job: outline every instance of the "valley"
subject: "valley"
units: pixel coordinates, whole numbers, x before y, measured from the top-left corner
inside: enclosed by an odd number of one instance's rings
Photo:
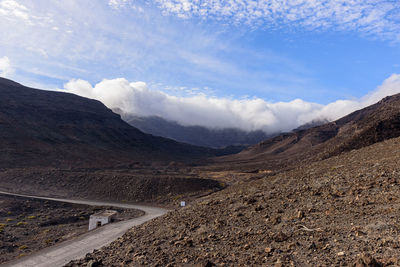
[[[400,95],[388,97],[371,106],[352,113],[336,121],[304,127],[278,135],[251,146],[236,154],[228,154],[227,150],[194,146],[147,134],[129,125],[99,102],[59,92],[46,92],[21,86],[10,81],[0,80],[0,94],[3,87],[9,100],[0,102],[0,139],[3,145],[0,161],[0,189],[11,192],[71,199],[86,199],[162,206],[172,210],[162,216],[147,221],[146,215],[138,218],[139,223],[111,244],[70,262],[65,266],[113,266],[117,265],[128,266],[259,266],[394,266],[400,264],[399,224],[396,213],[400,205],[399,137]],[[87,206],[83,211],[51,205],[50,210],[39,209],[32,215],[25,212],[12,219],[33,217],[41,220],[58,212],[66,216],[72,212],[86,218],[95,208]],[[12,224],[3,226],[2,238],[25,235]],[[80,234],[84,219],[65,224],[73,236]],[[43,234],[44,240],[65,240],[68,236],[61,231],[56,235],[50,230]],[[17,257],[22,252],[11,245],[5,245],[10,248],[11,257]],[[30,108],[36,111],[25,117],[28,102],[22,105],[29,95]],[[29,243],[32,252],[45,246],[32,244],[20,237],[22,242]],[[35,201],[21,204],[25,207],[38,207]],[[64,98],[75,103],[66,105],[57,102]],[[12,207],[20,204],[7,200],[4,205]],[[177,207],[181,201],[186,201],[186,207]]]
[[[131,266],[182,266],[186,265],[211,266],[360,266],[395,266],[400,264],[400,250],[398,210],[400,203],[399,137],[307,165],[301,166],[269,176],[254,176],[252,181],[238,182],[227,189],[206,197],[199,199],[184,209],[173,211],[164,216],[132,229],[120,239],[99,251],[90,254],[83,259],[72,262],[66,266],[85,266],[90,261],[100,263],[104,266],[118,265]]]
[[[400,0],[138,0],[67,1],[0,0],[0,267],[286,267],[400,267]]]

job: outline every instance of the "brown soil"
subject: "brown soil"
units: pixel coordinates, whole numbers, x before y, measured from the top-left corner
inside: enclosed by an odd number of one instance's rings
[[[114,201],[126,201],[139,203],[149,202],[169,205],[178,203],[182,199],[187,201],[194,198],[220,190],[224,186],[220,182],[210,179],[205,178],[190,168],[171,161],[170,165],[158,166],[145,165],[138,163],[129,167],[110,169],[79,169],[67,170],[36,168],[24,168],[0,170],[0,188],[6,191],[18,193],[63,197],[73,197]]]
[[[89,206],[19,197],[0,195],[0,264],[13,259],[27,255],[44,248],[75,237],[88,231],[89,216],[98,211],[106,209],[111,207],[93,207]],[[138,217],[143,215],[143,211],[111,208],[120,212],[115,220],[120,220]]]
[[[400,266],[400,221],[398,216],[400,207],[400,137],[307,165],[301,165],[291,170],[275,174],[254,174],[254,181],[239,182],[224,190],[198,200],[188,207],[171,212],[164,216],[132,229],[121,238],[104,248],[88,255],[83,259],[72,262],[66,266],[85,266],[89,263],[107,266],[190,266],[197,265],[204,266],[297,266]]]

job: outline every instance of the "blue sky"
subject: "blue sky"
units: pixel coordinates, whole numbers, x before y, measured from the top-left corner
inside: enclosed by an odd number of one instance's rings
[[[171,105],[194,102],[199,106],[214,105],[216,109],[221,108],[228,115],[235,114],[225,126],[234,126],[237,121],[243,120],[241,128],[249,129],[286,130],[315,117],[277,114],[290,112],[273,105],[279,103],[294,103],[296,99],[301,101],[304,109],[289,111],[299,114],[314,112],[339,101],[349,101],[352,105],[329,119],[334,119],[372,102],[365,97],[375,91],[390,77],[393,84],[398,81],[392,77],[400,72],[400,2],[392,0],[322,0],[254,1],[224,0],[160,0],[152,1],[130,0],[106,0],[102,1],[76,0],[63,1],[25,0],[0,0],[0,73],[21,83],[46,89],[62,89],[101,100],[107,105],[121,105],[121,101],[109,103],[109,99],[127,96],[106,94],[107,100],[92,93],[83,93],[75,87],[78,79],[85,81],[86,91],[94,90],[105,79],[114,81],[106,90],[122,93],[115,87],[122,86],[118,78],[123,78],[133,86],[128,90],[136,90],[137,82],[144,82],[146,91],[163,94],[171,102],[164,109],[146,110],[147,103],[139,111],[138,96],[127,104],[127,111],[145,115],[158,115],[186,124],[191,124],[189,118],[182,119],[176,112],[202,113],[203,109],[187,111],[187,105],[171,112]],[[209,125],[205,121],[211,118],[199,116],[196,123],[214,127],[225,121],[226,116]],[[241,109],[236,110],[235,101],[239,101],[250,114],[240,117]],[[293,118],[289,124],[281,129],[276,125],[288,116]],[[264,108],[253,109],[253,99],[262,100]],[[388,92],[397,92],[397,87],[390,83]],[[261,122],[257,118],[261,114],[268,118]],[[252,120],[251,126],[246,125],[245,120]]]

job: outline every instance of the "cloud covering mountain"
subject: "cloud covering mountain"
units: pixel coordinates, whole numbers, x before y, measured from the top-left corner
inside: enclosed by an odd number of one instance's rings
[[[352,112],[377,102],[384,97],[400,92],[400,74],[393,74],[374,90],[360,99],[344,100],[339,100],[325,105],[309,102],[299,99],[288,102],[278,102],[272,103],[260,98],[237,99],[210,97],[203,94],[186,97],[174,96],[164,92],[155,90],[150,90],[145,82],[130,82],[123,78],[102,81],[93,86],[87,81],[78,79],[72,80],[65,84],[64,90],[86,97],[99,100],[110,108],[117,108],[126,113],[142,116],[158,116],[168,120],[175,121],[184,126],[198,125],[217,129],[234,127],[249,131],[260,129],[268,133],[288,131],[310,121],[321,119],[335,120]]]

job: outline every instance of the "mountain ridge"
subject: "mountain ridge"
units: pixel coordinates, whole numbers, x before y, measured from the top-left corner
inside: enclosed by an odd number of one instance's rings
[[[190,158],[203,158],[225,153],[220,151],[181,143],[168,139],[154,136],[144,133],[123,121],[119,115],[114,113],[99,101],[85,98],[68,93],[42,90],[30,88],[9,80],[0,78],[0,140],[2,144],[0,158],[0,167],[36,165],[55,166],[93,166],[97,165],[106,166],[121,162],[134,161],[159,161],[184,160]]]
[[[281,168],[296,164],[296,162],[314,161],[320,159],[328,158],[350,150],[357,149],[392,138],[400,136],[400,94],[386,97],[374,104],[365,108],[355,111],[340,119],[307,129],[303,129],[281,134],[250,147],[235,155],[224,156],[217,160],[219,162],[253,162],[249,165],[259,165],[263,168]]]
[[[211,129],[200,126],[184,126],[174,121],[170,121],[157,116],[150,116],[144,117],[121,113],[123,119],[133,126],[136,127],[142,131],[156,136],[160,136],[172,139],[177,141],[200,146],[215,148],[223,148],[229,146],[237,146],[242,148],[242,149],[249,145],[252,145],[266,139],[271,136],[260,130],[248,132],[237,128]],[[118,114],[121,111],[117,111]]]

